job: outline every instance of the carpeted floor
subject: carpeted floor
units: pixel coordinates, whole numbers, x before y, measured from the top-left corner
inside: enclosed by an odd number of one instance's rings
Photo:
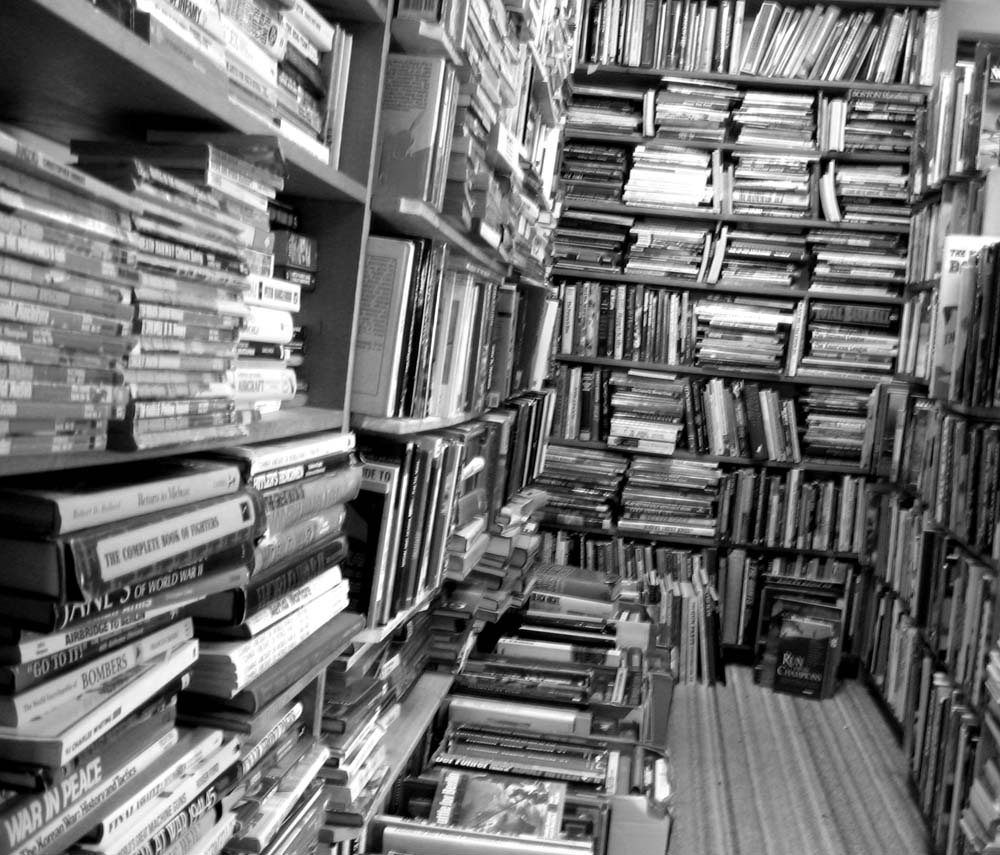
[[[844,681],[834,698],[820,702],[771,692],[754,685],[750,668],[727,667],[727,686],[679,686],[675,689],[668,732],[675,787],[674,822],[668,855],[924,855],[928,852],[923,822],[908,790],[906,766],[900,748],[865,687],[854,681]]]

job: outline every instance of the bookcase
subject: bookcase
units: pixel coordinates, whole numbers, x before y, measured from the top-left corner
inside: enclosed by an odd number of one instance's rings
[[[359,832],[326,818],[325,785],[354,798],[368,783],[366,819],[379,812],[450,688],[450,673],[423,674],[429,612],[446,579],[473,587],[472,558],[451,542],[455,506],[464,501],[473,516],[516,514],[518,495],[542,463],[552,396],[540,391],[556,308],[544,282],[567,45],[576,12],[560,4],[447,3],[405,11],[377,3],[227,3],[229,16],[267,12],[296,16],[286,36],[301,54],[317,50],[294,32],[315,14],[318,29],[334,23],[341,67],[329,69],[341,124],[309,135],[294,121],[311,110],[301,97],[292,109],[283,90],[277,118],[261,107],[273,93],[245,72],[261,50],[235,29],[226,30],[227,47],[198,22],[215,3],[17,0],[0,11],[3,49],[0,120],[17,131],[20,147],[5,141],[4,164],[40,152],[32,171],[64,189],[83,174],[65,170],[71,143],[144,143],[148,130],[273,141],[286,171],[280,202],[294,212],[294,231],[308,236],[319,260],[301,296],[306,355],[297,371],[309,403],[246,419],[241,435],[205,439],[129,452],[14,454],[0,458],[0,484],[66,477],[125,482],[174,457],[232,452],[220,466],[237,477],[241,540],[176,571],[179,603],[195,612],[203,655],[187,677],[180,657],[161,685],[142,684],[158,706],[99,744],[104,753],[115,736],[130,747],[143,727],[168,741],[173,721],[243,732],[242,744],[224,743],[254,787],[268,778],[256,763],[266,756],[273,774],[296,772],[298,783],[261,815],[255,814],[237,798],[193,793],[184,818],[197,825],[199,852],[219,851],[235,830],[268,826],[270,851],[303,851],[322,827],[327,851],[351,851]],[[428,330],[459,317],[469,328],[461,344],[453,340],[446,367],[427,366],[433,381],[456,386],[448,406],[404,410],[397,402],[375,415],[356,405],[357,344],[377,311],[367,304],[372,236],[448,255],[450,286],[475,295],[456,309],[442,297],[440,317],[428,310]],[[425,118],[439,124],[434,178],[426,195],[401,193],[380,177],[388,70],[396,57],[445,57],[453,85],[450,114],[429,103]],[[379,537],[351,524],[372,522],[342,505],[372,494],[373,481],[393,468],[377,452],[404,448],[392,524],[406,533],[388,534],[409,552],[392,561]],[[18,590],[7,602],[0,624],[5,646],[53,621],[96,608],[92,590],[66,606]],[[218,693],[232,648],[258,633],[247,619],[272,604],[268,627],[285,633],[270,648],[288,655],[242,662],[229,698]],[[351,559],[367,560],[369,549],[390,575],[413,559],[419,567],[398,599],[359,591]],[[489,425],[492,461],[504,457],[504,482],[486,495],[482,452],[474,455],[471,424]],[[304,584],[318,597],[296,636],[277,613]],[[33,852],[62,851],[90,828],[86,816],[76,818]],[[5,780],[39,789],[38,800],[52,792],[45,774],[5,768]],[[307,519],[278,533],[265,531],[265,519],[288,519],[286,501],[311,508]],[[355,759],[361,743],[379,757],[349,782],[338,762]],[[469,110],[479,110],[478,137],[450,155]],[[395,701],[376,723],[371,704],[375,683]],[[305,466],[314,477],[294,500],[291,469]],[[500,46],[507,64],[499,81],[488,49]],[[31,602],[38,622],[28,631],[18,608]],[[496,27],[496,41],[474,48],[484,25]],[[476,93],[479,80],[499,86],[495,101]],[[164,600],[168,612],[188,634],[192,623]],[[266,578],[250,576],[254,560],[269,562]],[[116,844],[128,803],[117,803]],[[352,669],[375,671],[377,679],[355,681]],[[55,775],[78,774],[60,756]],[[345,577],[334,583],[328,571],[341,562]],[[249,833],[232,845],[260,848]],[[293,734],[309,749],[289,754]],[[417,334],[409,356],[420,357],[423,341]],[[19,796],[0,807],[5,813],[19,810]],[[209,803],[218,828],[199,813]],[[187,639],[182,650],[189,660],[197,648]],[[447,372],[462,361],[460,381]],[[118,752],[118,765],[139,762]],[[130,639],[154,627],[139,624]]]
[[[560,172],[565,195],[555,236],[553,276],[563,299],[554,375],[559,399],[549,459],[559,463],[541,479],[554,495],[543,516],[553,554],[630,574],[664,576],[663,597],[670,602],[701,594],[680,588],[696,566],[705,566],[699,587],[719,613],[717,638],[730,658],[761,663],[769,617],[761,605],[783,597],[787,609],[814,607],[831,628],[835,648],[856,655],[877,498],[876,479],[885,465],[883,439],[898,358],[908,283],[907,259],[919,243],[911,238],[911,196],[924,107],[935,74],[937,4],[681,3],[644,4],[594,2],[582,14]],[[573,488],[568,475],[587,458],[596,470],[585,491]],[[708,679],[708,663],[696,657],[686,679]],[[685,634],[676,620],[673,645]]]

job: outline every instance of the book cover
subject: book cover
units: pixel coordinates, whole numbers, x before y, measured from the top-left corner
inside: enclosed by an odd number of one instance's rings
[[[464,770],[447,769],[443,772],[432,803],[430,816],[434,824],[475,831],[516,836],[529,836],[554,839],[559,836],[567,786],[564,782],[469,772]]]

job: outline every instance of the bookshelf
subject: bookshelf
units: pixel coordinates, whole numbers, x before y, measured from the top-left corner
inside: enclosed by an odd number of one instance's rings
[[[719,3],[678,5],[647,19],[630,5],[593,2],[582,10],[575,73],[570,83],[561,174],[565,194],[555,235],[553,275],[563,303],[554,363],[559,400],[551,446],[562,451],[550,478],[556,501],[542,524],[552,532],[558,553],[615,562],[632,543],[718,551],[721,564],[734,551],[760,565],[760,577],[742,580],[743,594],[719,591],[723,624],[727,602],[760,601],[771,561],[790,568],[846,565],[848,577],[838,583],[842,640],[856,657],[862,648],[852,637],[861,627],[855,590],[873,572],[865,533],[881,460],[881,433],[890,397],[888,384],[906,373],[895,357],[916,271],[904,275],[905,260],[920,239],[911,236],[911,170],[924,106],[935,74],[934,41],[941,15],[936,3],[840,4],[831,12],[810,3]],[[727,484],[748,480],[786,514],[794,484],[827,496],[855,531],[848,545],[813,547],[731,535],[730,496],[684,488],[685,474],[663,474],[675,507],[699,505],[701,521],[685,533],[685,524],[618,528],[618,514],[627,512],[630,467],[640,456],[653,472],[663,459],[713,467]],[[784,433],[761,453],[747,454],[741,435],[751,429],[747,387],[775,408],[768,434]],[[774,313],[774,326],[731,324],[730,335],[716,335],[703,317],[726,306]],[[563,493],[568,475],[585,454],[600,453],[589,500]],[[749,633],[725,649],[743,662],[756,655],[755,616],[748,616]],[[825,41],[838,45],[842,59],[815,57],[817,19],[830,15]],[[879,215],[859,202],[852,181],[865,174],[867,195],[888,199]],[[779,186],[767,164],[779,162],[802,177]],[[902,59],[885,46],[887,28],[901,28]],[[898,259],[879,272],[869,264],[878,246]],[[667,513],[645,493],[636,505],[662,521]],[[810,572],[798,582],[828,596],[831,586]],[[656,389],[656,409],[631,400],[640,388]],[[863,346],[888,357],[848,364]],[[813,506],[810,524],[830,525],[829,511]],[[837,271],[841,251],[862,253]],[[891,128],[878,122],[898,109],[900,123]],[[616,14],[635,25],[615,28]],[[885,327],[865,326],[879,316]]]

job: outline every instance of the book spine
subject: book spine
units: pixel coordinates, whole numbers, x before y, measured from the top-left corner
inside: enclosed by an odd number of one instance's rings
[[[301,307],[301,286],[284,280],[254,275],[251,279],[251,291],[243,297],[247,304],[288,312],[298,312]]]
[[[306,0],[294,0],[294,4],[284,13],[288,18],[316,47],[320,52],[332,51],[335,32],[334,26],[329,22]]]
[[[244,751],[240,758],[240,778],[245,777],[264,757],[303,715],[304,708],[301,702],[296,702],[268,732],[257,742]]]

